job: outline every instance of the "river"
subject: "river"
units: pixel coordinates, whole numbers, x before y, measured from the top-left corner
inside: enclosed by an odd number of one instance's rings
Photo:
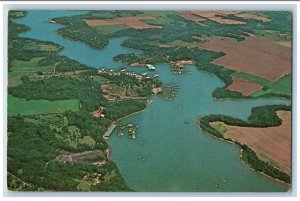
[[[278,98],[274,99],[267,98],[239,100],[226,99],[222,100],[213,100],[212,93],[216,88],[225,85],[220,79],[213,74],[198,70],[193,66],[187,66],[188,70],[192,71],[191,75],[179,75],[169,73],[169,64],[156,65],[157,69],[155,73],[160,75],[159,79],[165,83],[176,83],[182,87],[174,101],[165,101],[154,96],[152,104],[144,111],[121,120],[125,123],[135,123],[139,126],[136,139],[130,139],[126,136],[118,137],[114,132],[108,142],[112,150],[110,158],[116,163],[122,175],[130,187],[137,191],[156,191],[163,192],[167,191],[180,192],[275,192],[282,192],[288,190],[289,186],[262,175],[250,169],[239,160],[239,147],[217,139],[202,132],[197,123],[197,118],[211,114],[223,114],[246,120],[250,113],[252,107],[264,105],[279,104],[290,104],[290,100]],[[113,68],[122,67],[122,63],[112,61],[113,56],[125,53],[142,53],[137,50],[121,47],[121,43],[126,38],[117,38],[111,39],[108,46],[102,50],[96,50],[82,43],[65,39],[54,32],[62,25],[47,23],[50,19],[61,16],[68,16],[86,13],[83,11],[30,11],[26,17],[14,21],[31,27],[30,31],[21,34],[19,36],[52,41],[65,47],[61,54],[67,56],[82,63],[96,68],[103,66]],[[138,70],[147,72],[147,68]]]

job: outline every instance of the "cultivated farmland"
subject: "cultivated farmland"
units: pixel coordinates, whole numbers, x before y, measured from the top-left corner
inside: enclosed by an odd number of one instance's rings
[[[157,28],[161,28],[161,26],[151,25],[148,24],[142,21],[143,20],[153,20],[157,18],[150,16],[138,16],[136,17],[122,17],[111,19],[86,19],[84,20],[89,26],[94,27],[100,26],[115,25],[121,25],[129,27],[134,29],[138,29]]]
[[[248,37],[243,41],[239,42],[234,39],[230,38],[218,37],[214,37],[208,38],[209,42],[198,45],[201,48],[219,52],[224,52],[225,56],[220,57],[214,60],[213,63],[220,65],[239,72],[243,72],[255,75],[271,81],[275,81],[284,75],[291,72],[291,49],[287,47],[278,44],[274,42],[269,38],[264,37],[252,36],[253,37]]]
[[[248,96],[253,93],[263,88],[262,87],[262,86],[253,82],[250,81],[243,78],[239,78],[239,77],[232,76],[233,82],[233,83],[226,88],[232,91],[236,91],[241,93],[245,96]]]

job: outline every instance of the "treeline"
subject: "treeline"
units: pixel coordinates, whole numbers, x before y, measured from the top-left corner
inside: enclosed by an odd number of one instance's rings
[[[214,127],[209,124],[215,122],[223,122],[228,125],[234,126],[245,127],[270,127],[281,126],[282,120],[277,116],[276,111],[280,110],[284,110],[291,111],[291,106],[281,105],[272,105],[270,106],[263,106],[252,108],[251,114],[248,119],[248,121],[244,121],[239,119],[223,115],[210,115],[200,118],[199,121],[200,128],[205,132],[227,141],[232,141],[229,139],[225,139],[222,133]],[[243,150],[243,154],[241,158],[245,162],[251,167],[256,170],[264,173],[275,178],[283,181],[290,184],[290,176],[282,171],[272,166],[268,163],[263,161],[257,157],[256,153],[247,146],[235,141],[234,143],[238,144]]]
[[[267,162],[263,161],[257,157],[256,153],[246,145],[242,144],[244,145],[240,145],[243,151],[241,158],[244,162],[257,171],[264,173],[276,179],[278,179],[287,183],[291,183],[291,179],[289,175],[274,167],[270,164]]]
[[[119,17],[128,16],[135,16],[143,14],[143,12],[142,11],[132,10],[115,10],[111,11],[105,10],[99,11],[93,10],[95,11],[90,11],[83,17],[86,19],[111,19]]]
[[[281,105],[274,105],[272,106],[261,106],[253,108],[252,109],[251,114],[248,119],[251,125],[251,127],[270,127],[279,126],[282,124],[282,120],[277,116],[276,111],[283,110],[287,111],[291,111],[291,106]]]
[[[139,100],[121,100],[123,101],[119,101],[113,104],[110,104],[108,108],[107,106],[106,113],[106,117],[110,119],[116,120],[120,118],[128,115],[142,110],[146,108],[146,104],[145,101]]]

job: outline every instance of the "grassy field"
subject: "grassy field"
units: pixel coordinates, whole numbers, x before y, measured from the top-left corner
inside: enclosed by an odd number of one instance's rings
[[[288,97],[292,96],[291,95],[291,75],[285,75],[278,80],[274,82],[272,82],[254,75],[249,74],[241,72],[236,72],[231,75],[235,75],[233,76],[244,78],[258,84],[262,85],[264,88],[252,94],[251,93],[251,97],[258,97],[270,94],[275,95],[282,95]]]
[[[284,95],[290,97],[291,97],[291,75],[286,75],[284,76],[275,82],[270,84],[268,89],[266,90],[260,90],[251,95],[253,97],[258,97],[264,95],[271,94]]]
[[[27,61],[14,60],[12,63],[12,67],[10,72],[8,74],[8,87],[14,87],[18,85],[22,84],[21,77],[23,76],[32,74],[40,71],[42,72],[46,72],[53,71],[54,66],[42,66],[44,67],[38,66],[37,62],[43,58],[39,57],[36,57],[38,58],[32,58],[31,60]]]
[[[250,74],[242,72],[236,72],[231,75],[233,75],[237,77],[240,77],[248,80],[263,86],[267,87],[271,85],[272,83],[272,82],[260,77]]]
[[[38,65],[38,61],[42,59],[42,57],[38,57],[34,58],[30,59],[32,60],[26,61],[14,60],[12,63],[11,73],[10,71],[9,74],[9,78],[14,77],[19,77],[32,74],[39,71],[46,72],[53,71],[54,66],[40,66]]]
[[[39,50],[51,52],[55,52],[60,50],[60,47],[56,45],[52,44],[45,44],[35,41],[30,41],[25,44],[23,48],[26,50]]]
[[[92,137],[88,136],[85,136],[81,139],[79,139],[79,143],[84,144],[86,144],[92,147],[93,148],[96,142]]]
[[[11,95],[8,95],[8,115],[10,116],[19,115],[17,114],[24,115],[34,115],[38,114],[55,113],[59,113],[63,112],[67,110],[77,111],[79,110],[78,99],[62,100],[51,101],[45,100],[34,100],[26,101],[26,99],[20,98],[15,97]]]

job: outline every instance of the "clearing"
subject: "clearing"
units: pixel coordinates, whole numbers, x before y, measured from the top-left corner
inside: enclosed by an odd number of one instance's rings
[[[251,95],[254,97],[256,97],[264,95],[269,94],[283,95],[291,97],[292,89],[291,74],[287,74],[289,75],[285,75],[276,81],[270,84],[268,89],[264,90],[260,90]]]
[[[21,77],[27,75],[28,75],[39,72],[48,72],[53,71],[54,66],[39,66],[38,63],[43,57],[34,57],[36,58],[32,58],[28,61],[14,60],[12,61],[12,65],[8,74],[8,86],[11,87],[18,86],[16,85],[22,84]]]
[[[291,111],[277,111],[278,117],[282,119],[282,125],[275,127],[259,128],[245,127],[231,126],[227,125],[222,122],[215,122],[211,123],[212,126],[219,130],[223,133],[225,139],[230,139],[233,141],[237,141],[248,146],[254,151],[255,151],[258,157],[278,168],[290,175],[291,173]]]
[[[77,111],[79,110],[79,106],[78,101],[77,99],[61,100],[50,101],[46,100],[33,100],[27,101],[26,99],[22,98],[15,97],[11,95],[8,95],[8,115],[10,116],[19,115],[17,114],[24,115],[34,115],[39,114],[56,113],[60,113],[64,112],[68,110]]]
[[[104,93],[104,97],[109,100],[115,99],[119,100],[126,99],[145,99],[145,97],[140,97],[138,93],[138,90],[140,90],[140,87],[136,85],[131,85],[130,87],[122,86],[122,87],[115,84],[103,84],[102,83],[101,88]]]
[[[62,152],[62,154],[56,157],[56,160],[65,163],[96,163],[103,164],[105,163],[105,159],[102,150],[94,150],[92,151],[86,151],[78,153],[73,153],[65,151]]]

